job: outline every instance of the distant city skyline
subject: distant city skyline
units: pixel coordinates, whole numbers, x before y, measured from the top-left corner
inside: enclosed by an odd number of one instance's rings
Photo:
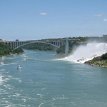
[[[103,34],[107,34],[107,0],[0,0],[0,39],[13,40],[17,39],[22,40],[27,40],[51,38],[73,37],[76,36],[102,36]]]

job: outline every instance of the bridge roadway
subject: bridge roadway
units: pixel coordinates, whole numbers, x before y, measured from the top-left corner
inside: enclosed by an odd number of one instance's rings
[[[65,45],[65,54],[67,55],[69,52],[69,42],[79,41],[81,39],[70,38],[72,39],[66,38],[62,38],[64,39],[49,39],[35,40],[21,41],[18,40],[14,41],[0,41],[3,42],[7,45],[13,50],[17,49],[26,45],[37,43],[41,43],[46,44],[53,46],[57,48],[61,48],[60,47]]]
[[[4,43],[9,46],[12,50],[14,50],[23,46],[30,44],[39,43],[48,44],[53,46],[57,48],[58,48],[63,45],[64,45],[64,41],[62,40],[36,40],[22,41],[17,40],[15,41],[5,41]]]

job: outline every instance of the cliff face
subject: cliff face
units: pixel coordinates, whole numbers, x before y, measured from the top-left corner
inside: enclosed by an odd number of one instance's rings
[[[85,62],[86,64],[99,66],[103,67],[107,67],[107,53],[103,54],[102,56],[96,57],[89,61]]]
[[[17,53],[18,54],[23,52],[23,50],[22,49],[18,49],[13,51],[6,45],[2,42],[0,42],[0,56],[8,55],[12,53],[13,54]]]
[[[6,55],[10,54],[11,50],[9,47],[4,44],[5,43],[0,42],[0,56]]]

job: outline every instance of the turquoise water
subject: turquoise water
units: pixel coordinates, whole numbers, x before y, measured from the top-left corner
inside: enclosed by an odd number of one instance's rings
[[[51,52],[28,51],[27,51],[22,55],[17,55],[4,57],[2,58],[2,62],[0,66],[0,107],[107,107],[107,69],[105,68],[94,67],[82,64],[77,64],[64,61],[61,61],[55,60],[55,53]],[[18,69],[16,68],[18,67],[19,63],[22,68]]]

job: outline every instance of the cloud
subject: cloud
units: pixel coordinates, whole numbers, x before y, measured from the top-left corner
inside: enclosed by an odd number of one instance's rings
[[[102,17],[104,15],[102,14],[97,14],[94,16],[98,17]]]
[[[41,12],[40,15],[45,16],[47,15],[47,12]]]
[[[107,22],[107,18],[106,19],[105,17],[104,22]]]

